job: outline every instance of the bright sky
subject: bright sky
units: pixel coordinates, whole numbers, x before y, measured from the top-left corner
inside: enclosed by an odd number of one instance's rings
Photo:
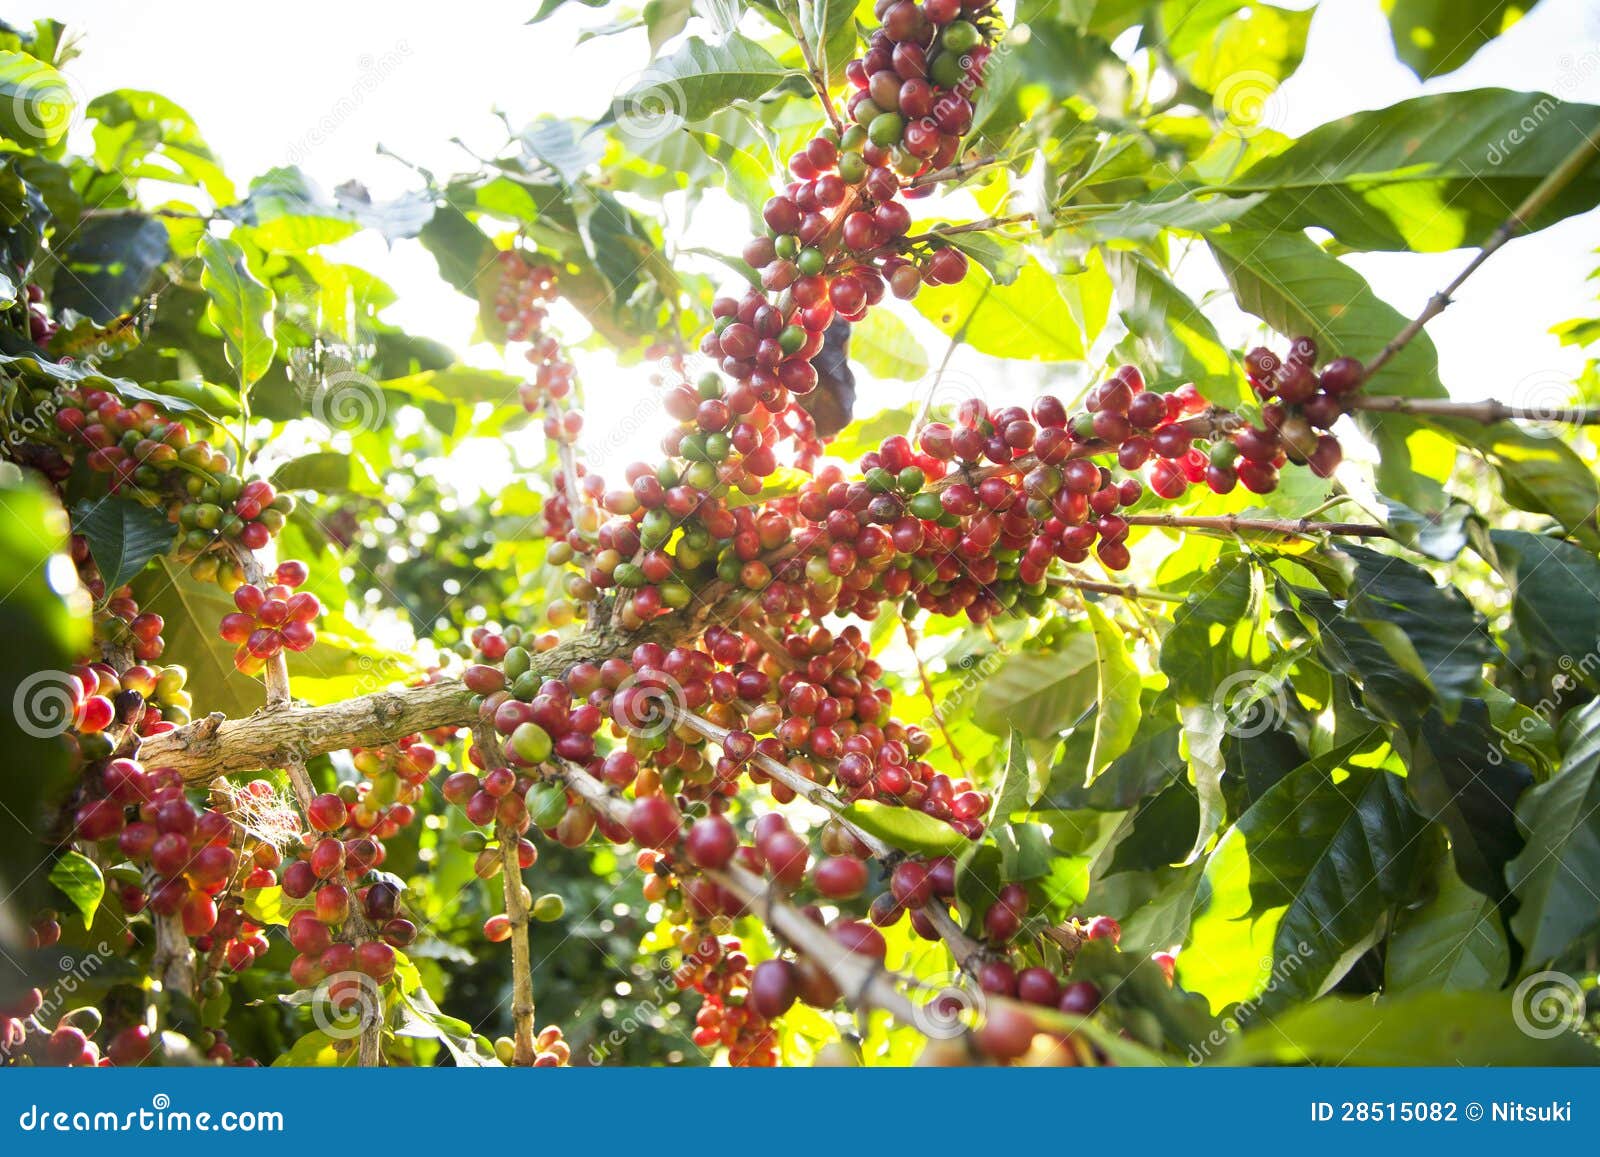
[[[517,125],[539,113],[596,117],[648,60],[642,31],[573,44],[578,31],[604,19],[576,4],[539,26],[523,23],[536,5],[489,0],[386,0],[384,5],[283,0],[269,7],[232,8],[191,0],[57,0],[19,5],[11,20],[54,15],[84,34],[82,56],[68,71],[85,96],[120,87],[156,89],[188,108],[238,184],[271,166],[296,162],[326,187],[358,177],[380,198],[410,186],[412,173],[375,152],[377,144],[444,175],[474,163],[451,138],[490,152],[504,139],[496,108]],[[1306,62],[1274,98],[1271,126],[1293,135],[1354,110],[1382,107],[1424,91],[1494,86],[1548,91],[1566,100],[1600,103],[1600,8],[1583,0],[1543,0],[1529,17],[1458,72],[1424,88],[1392,55],[1378,0],[1326,0],[1312,24]],[[1529,382],[1574,375],[1584,359],[1548,336],[1549,325],[1592,309],[1600,216],[1592,212],[1510,245],[1470,282],[1457,303],[1429,327],[1441,353],[1445,382],[1458,398],[1494,396],[1513,402]],[[402,301],[386,316],[461,349],[471,334],[473,306],[439,281],[430,257],[412,241],[387,252],[376,239],[359,239],[353,258],[369,265],[399,291]],[[1410,316],[1462,267],[1465,253],[1377,254],[1352,258],[1382,296]],[[1224,308],[1213,313],[1227,338],[1244,345],[1255,337],[1255,321]],[[701,214],[724,219],[724,248],[736,251],[742,214]],[[953,366],[974,374],[978,361]],[[997,372],[984,368],[986,386]]]

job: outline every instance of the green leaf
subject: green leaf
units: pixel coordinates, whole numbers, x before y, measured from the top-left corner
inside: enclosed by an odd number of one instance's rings
[[[128,213],[83,221],[55,254],[60,266],[51,290],[52,306],[59,312],[70,308],[103,325],[130,309],[149,286],[152,277],[171,253],[167,229],[159,219],[140,213]]]
[[[1093,639],[1088,633],[1074,633],[1049,652],[1027,652],[1011,655],[978,689],[973,706],[973,719],[981,728],[995,735],[1005,734],[1014,728],[1031,739],[1051,738],[1075,722],[1094,702],[1095,678],[1088,672],[1096,653]]]
[[[1345,247],[1362,250],[1440,251],[1483,243],[1521,201],[1582,142],[1600,132],[1600,107],[1565,103],[1543,94],[1486,89],[1418,97],[1383,109],[1355,113],[1312,130],[1284,151],[1260,160],[1219,191],[1269,196],[1241,220],[1241,227],[1266,232],[1290,232],[1314,225],[1330,231]],[[1527,223],[1532,231],[1600,203],[1599,164],[1579,176]]]
[[[1253,804],[1223,836],[1208,860],[1187,943],[1177,960],[1183,986],[1205,993],[1214,1009],[1244,1000],[1267,1016],[1328,990],[1381,935],[1390,909],[1406,898],[1412,886],[1420,821],[1404,799],[1404,780],[1386,770],[1347,763],[1366,736],[1326,753],[1288,774]]]
[[[311,490],[326,494],[354,492],[367,493],[382,493],[381,484],[361,458],[356,454],[333,451],[318,451],[286,462],[273,473],[270,481],[277,490]]]
[[[1438,891],[1422,906],[1400,912],[1385,951],[1385,990],[1391,994],[1421,989],[1438,990],[1498,989],[1504,982],[1510,963],[1510,948],[1495,901],[1465,884],[1448,862],[1441,862],[1437,874]]]
[[[975,232],[951,235],[945,239],[947,245],[962,252],[985,270],[996,285],[1005,286],[1014,282],[1027,258],[1027,251],[1021,243],[999,235]]]
[[[1559,539],[1517,530],[1501,529],[1490,533],[1497,568],[1510,587],[1512,619],[1528,653],[1539,661],[1587,684],[1592,689],[1600,689],[1600,667],[1595,648],[1600,636],[1600,564],[1591,553]]]
[[[1096,644],[1096,665],[1098,680],[1097,710],[1089,769],[1091,776],[1096,776],[1129,748],[1138,730],[1141,717],[1140,699],[1142,686],[1141,674],[1129,655],[1123,631],[1093,602],[1085,602],[1084,606]]]
[[[1511,920],[1511,928],[1526,951],[1523,968],[1530,971],[1558,956],[1580,937],[1591,934],[1600,924],[1600,907],[1595,901],[1591,883],[1600,878],[1600,701],[1589,702],[1571,720],[1571,737],[1560,770],[1548,781],[1526,792],[1517,811],[1518,822],[1527,834],[1527,844],[1521,854],[1507,865],[1506,877],[1521,906]]]
[[[272,333],[274,294],[250,272],[242,251],[236,243],[206,234],[200,240],[200,253],[204,267],[200,282],[210,298],[206,315],[224,336],[229,364],[239,373],[242,394],[271,368],[276,346]]]
[[[850,334],[850,350],[853,360],[858,362],[875,378],[905,381],[915,381],[927,375],[929,363],[925,347],[899,318],[887,309],[879,308],[869,311],[864,319],[852,326]]]
[[[104,879],[100,869],[94,862],[75,850],[69,850],[57,859],[49,874],[49,882],[64,894],[81,915],[86,929],[90,927],[105,891]]]
[[[1247,86],[1255,101],[1295,70],[1303,56],[1312,10],[1296,11],[1244,0],[1169,0],[1160,6],[1160,21],[1166,36],[1165,50],[1199,88],[1216,94],[1225,111],[1248,99],[1235,91]]]
[[[45,148],[55,145],[66,133],[72,121],[76,103],[66,79],[51,65],[23,52],[0,49],[0,135],[27,148]]]
[[[1036,805],[1034,811],[1074,811],[1086,809],[1109,812],[1123,811],[1133,807],[1141,800],[1166,788],[1187,769],[1179,749],[1179,728],[1169,720],[1145,715],[1140,722],[1140,731],[1133,744],[1087,785],[1083,761],[1065,760],[1050,772],[1045,792]]]
[[[704,120],[733,102],[753,100],[767,93],[792,72],[758,45],[736,32],[722,44],[710,44],[694,36],[673,53],[655,60],[639,84],[613,100],[610,116],[623,134],[659,136],[663,127]]]
[[[1447,725],[1436,710],[1430,710],[1415,729],[1406,734],[1402,751],[1407,765],[1406,789],[1423,817],[1443,823],[1449,834],[1456,870],[1471,887],[1497,900],[1505,896],[1504,865],[1521,851],[1524,843],[1515,821],[1516,800],[1533,784],[1533,774],[1524,764],[1508,756],[1503,738],[1490,726],[1488,709],[1481,699],[1466,700],[1457,722]]]
[[[1186,864],[1195,862],[1222,825],[1226,810],[1222,782],[1226,769],[1222,746],[1228,723],[1227,715],[1214,703],[1182,705],[1179,710],[1184,753],[1188,762],[1198,805],[1198,812],[1194,842],[1182,862]]]
[[[1308,335],[1316,339],[1323,350],[1369,361],[1405,326],[1407,318],[1375,296],[1362,276],[1300,233],[1276,234],[1234,230],[1208,240],[1242,307],[1285,336]],[[1434,348],[1426,334],[1420,334],[1364,384],[1369,393],[1411,396],[1443,396]]]
[[[162,510],[145,506],[127,497],[109,496],[98,500],[83,499],[73,508],[73,530],[87,538],[91,554],[104,582],[107,595],[129,582],[143,571],[149,561],[168,550],[179,529]]]
[[[1469,543],[1467,525],[1483,521],[1473,506],[1454,498],[1439,514],[1424,515],[1391,498],[1388,502],[1385,523],[1398,541],[1424,556],[1439,561],[1452,562]]]
[[[691,14],[692,6],[689,0],[648,0],[642,11],[652,55],[658,53],[664,44],[683,31]]]
[[[246,914],[253,922],[265,926],[286,926],[294,912],[314,908],[314,900],[308,897],[298,901],[291,899],[284,894],[281,886],[273,885],[265,887],[243,890],[243,908]]]
[[[1494,655],[1493,644],[1476,609],[1455,588],[1436,586],[1430,574],[1409,562],[1359,546],[1349,545],[1322,552],[1334,564],[1322,576],[1333,597],[1306,590],[1295,592],[1300,606],[1316,627],[1322,660],[1361,687],[1366,709],[1402,726],[1410,726],[1435,703],[1447,721],[1455,719],[1466,699],[1482,696],[1484,664]]]
[[[1173,614],[1173,625],[1163,641],[1159,661],[1161,671],[1168,677],[1173,698],[1181,705],[1212,703],[1219,688],[1243,662],[1249,663],[1256,657],[1254,610],[1258,596],[1251,561],[1236,553],[1222,559],[1198,579],[1182,605]]]
[[[840,814],[849,821],[900,849],[918,855],[934,856],[952,854],[966,847],[970,842],[946,823],[924,813],[910,808],[889,806],[871,801],[860,801],[845,808]]]
[[[1086,356],[1081,327],[1052,276],[1032,258],[1020,267],[1016,281],[1001,287],[985,277],[969,276],[955,285],[925,286],[915,300],[915,307],[943,333],[953,336],[961,333],[972,348],[997,357],[1041,361],[1074,361]]]
[[[1132,252],[1109,250],[1105,253],[1106,265],[1116,286],[1118,314],[1134,339],[1142,367],[1153,388],[1192,382],[1219,406],[1236,406],[1243,396],[1243,376],[1231,354],[1199,307],[1145,256]]]
[[[1386,998],[1327,998],[1280,1015],[1236,1039],[1217,1060],[1224,1065],[1436,1066],[1442,1068],[1466,1067],[1595,1065],[1600,1062],[1600,1051],[1576,1032],[1568,1031],[1552,1037],[1535,1036],[1521,1030],[1523,1011],[1515,1006],[1513,994],[1502,992],[1416,991]]]
[[[1425,80],[1459,69],[1482,47],[1514,26],[1537,4],[1539,0],[1384,0],[1383,6],[1388,18],[1396,55],[1421,79]]]

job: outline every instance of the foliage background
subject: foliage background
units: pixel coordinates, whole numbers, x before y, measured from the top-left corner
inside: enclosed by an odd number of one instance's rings
[[[745,221],[711,186],[726,180],[749,202],[749,171],[676,134],[587,148],[565,121],[528,121],[535,110],[597,117],[614,94],[573,84],[574,75],[620,77],[645,64],[640,31],[593,39],[580,66],[559,50],[577,29],[632,16],[567,9],[538,26],[453,9],[442,37],[437,10],[401,7],[381,30],[274,16],[242,66],[176,13],[141,16],[125,42],[102,30],[99,51],[156,76],[87,87],[69,141],[88,161],[61,153],[27,160],[61,221],[88,207],[128,209],[115,242],[126,253],[151,224],[167,234],[144,274],[169,280],[151,338],[103,368],[141,382],[231,379],[195,281],[196,212],[222,207],[278,307],[278,355],[251,400],[272,435],[257,465],[312,500],[281,552],[314,559],[335,619],[294,688],[315,701],[369,689],[429,654],[412,636],[454,637],[478,602],[492,615],[545,602],[553,579],[530,527],[547,458],[542,441],[495,407],[514,386],[478,310],[483,249],[516,224],[573,259],[577,294],[610,302],[562,320],[579,341],[593,416],[587,459],[612,474],[652,440],[646,348],[665,326],[696,327],[667,306],[670,292],[702,308],[728,269],[691,249],[729,250]],[[998,781],[1008,722],[1024,731],[1036,769],[1006,874],[1034,880],[1062,911],[1107,910],[1125,918],[1130,952],[1185,944],[1179,979],[1211,1006],[1152,998],[1147,1009],[1169,1042],[1205,1036],[1205,1018],[1239,1002],[1314,1019],[1322,980],[1351,992],[1467,989],[1455,1016],[1529,964],[1587,965],[1595,922],[1576,895],[1553,933],[1492,918],[1486,943],[1450,938],[1461,920],[1499,904],[1516,880],[1521,838],[1506,804],[1565,766],[1592,778],[1590,687],[1562,695],[1542,727],[1524,725],[1574,638],[1559,628],[1598,594],[1592,444],[1523,431],[1411,431],[1411,474],[1390,442],[1378,483],[1394,526],[1416,526],[1410,507],[1444,515],[1406,565],[1354,548],[1339,559],[1232,553],[1199,536],[1147,552],[1140,578],[1189,598],[1166,622],[1125,618],[1144,682],[1117,707],[1145,722],[1095,789],[1082,789],[1102,641],[1081,620],[1002,624],[996,639],[931,627],[936,688],[962,752]],[[1258,5],[1231,69],[1205,56],[1236,11],[1223,4],[1177,72],[1210,93],[1241,72],[1293,75],[1265,104],[1269,121],[1156,123],[1116,6],[1042,10],[1010,88],[995,84],[996,138],[1028,145],[1017,177],[985,181],[938,207],[955,220],[984,213],[1033,180],[1075,225],[1043,241],[1020,281],[1049,322],[1020,333],[1009,318],[972,322],[934,397],[941,407],[970,392],[995,402],[1090,384],[1096,366],[1129,355],[1171,380],[1199,376],[1221,401],[1241,384],[1233,355],[1262,332],[1259,322],[1212,292],[1231,282],[1243,306],[1282,332],[1311,326],[1368,356],[1460,263],[1460,254],[1566,152],[1554,131],[1484,178],[1496,195],[1479,202],[1434,173],[1415,180],[1392,155],[1368,198],[1369,166],[1345,172],[1363,212],[1307,191],[1327,169],[1283,159],[1273,181],[1234,189],[1269,235],[1207,226],[1171,179],[1186,164],[1210,177],[1288,147],[1289,138],[1354,106],[1378,108],[1411,91],[1375,6],[1334,3],[1311,18]],[[1591,210],[1511,247],[1396,369],[1394,391],[1594,402]],[[610,850],[551,851],[539,866],[566,896],[570,917],[535,943],[542,1017],[565,1023],[579,1050],[632,1020],[659,1026],[604,1046],[610,1060],[708,1060],[680,1037],[637,882]],[[457,895],[471,868],[443,816],[394,857],[414,856],[440,935],[422,971],[452,1015],[491,1035],[504,1027],[505,960],[469,944],[491,901],[481,888]],[[977,279],[857,337],[870,382],[859,413],[895,403],[887,418],[846,431],[841,457],[904,425],[960,316],[979,311]],[[1542,83],[1571,105],[1598,96],[1595,36],[1581,5],[1548,0],[1521,26],[1427,90]],[[1378,875],[1347,930],[1316,899],[1326,881],[1273,841],[1285,818],[1252,806],[1341,762],[1358,770],[1300,820],[1336,844],[1379,829],[1402,837],[1404,856]],[[311,425],[294,375],[330,335],[396,418],[328,433]],[[1292,682],[1284,729],[1195,754],[1215,688],[1239,671],[1263,669]],[[1439,156],[1475,165],[1522,109],[1501,93],[1482,124],[1459,116],[1464,98],[1440,98],[1383,122],[1403,147],[1408,125],[1432,123]],[[1510,762],[1479,769],[1499,810],[1422,825],[1435,810],[1418,769],[1448,777],[1458,751],[1480,759],[1508,734],[1520,737]],[[175,624],[173,651],[215,652],[199,596],[155,569],[142,579],[149,603]],[[1275,935],[1322,937],[1357,960],[1345,973],[1270,985]],[[244,1047],[270,1057],[299,1035],[293,1010],[236,999]],[[191,657],[209,706],[244,715],[260,698],[254,684]],[[759,117],[779,138],[814,126],[815,112],[799,90],[766,97]],[[307,23],[316,59],[364,48],[354,81],[302,86]],[[1237,891],[1239,856],[1273,864],[1290,886],[1280,905]],[[786,1047],[800,1061],[842,1025],[797,1012]],[[1271,496],[1273,513],[1303,515],[1324,497],[1316,485]],[[1543,791],[1523,824],[1564,822],[1559,792]],[[1367,948],[1383,937],[1416,949],[1410,974]],[[125,92],[90,103],[90,93],[149,86],[167,91],[192,114]],[[903,714],[924,716],[904,653],[883,639],[906,679]],[[1543,552],[1560,556],[1561,582],[1532,581]],[[1003,282],[1022,254],[999,246],[988,262]],[[692,230],[681,179],[708,191]],[[1184,862],[1225,820],[1230,826],[1207,861]],[[637,262],[607,266],[608,243],[636,243]],[[1072,118],[1098,114],[1103,136],[1077,141]],[[327,191],[352,174],[368,180],[370,197]],[[909,1040],[874,1040],[880,1058],[906,1059]],[[304,125],[276,143],[248,125]],[[1392,309],[1368,295],[1347,270],[1366,272]],[[360,159],[375,140],[408,161]],[[509,102],[505,124],[481,112],[501,92]],[[1179,717],[1194,779],[1178,775]],[[329,783],[346,770],[331,758],[313,770]],[[1563,211],[1595,204],[1591,181]],[[1214,323],[1174,327],[1194,306]],[[1307,1028],[1337,1042],[1349,1024]],[[1560,525],[1575,545],[1540,536]],[[134,185],[160,171],[176,183]]]

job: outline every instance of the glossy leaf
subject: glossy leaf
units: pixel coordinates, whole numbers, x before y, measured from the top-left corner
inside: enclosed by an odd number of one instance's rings
[[[1592,702],[1577,712],[1571,723],[1570,736],[1561,767],[1555,776],[1525,793],[1516,816],[1528,839],[1524,851],[1507,866],[1506,877],[1521,906],[1511,920],[1512,930],[1525,950],[1524,971],[1531,971],[1563,952],[1576,938],[1600,928],[1600,905],[1596,905],[1590,882],[1600,877],[1600,702]]]
[[[274,298],[272,292],[256,278],[247,266],[244,255],[237,243],[208,235],[201,239],[200,253],[204,266],[200,281],[209,298],[207,316],[223,335],[229,363],[239,375],[240,392],[244,393],[267,372],[272,363],[276,347],[272,332]]]
[[[1511,28],[1537,4],[1539,0],[1384,0],[1383,6],[1388,18],[1396,54],[1419,78],[1424,80],[1451,72],[1461,67],[1482,47]]]
[[[1242,228],[1287,232],[1314,225],[1329,230],[1343,245],[1356,249],[1439,251],[1483,243],[1510,213],[1582,141],[1600,132],[1600,106],[1566,103],[1542,94],[1485,89],[1417,97],[1384,109],[1355,113],[1312,130],[1284,151],[1261,160],[1224,186],[1229,193],[1266,194],[1266,200],[1242,218]],[[1526,226],[1535,230],[1600,203],[1600,164],[1573,181]]]
[[[129,498],[109,496],[99,500],[83,500],[73,509],[73,530],[87,539],[91,554],[105,584],[108,595],[140,574],[151,559],[166,552],[176,536],[178,527],[168,520],[163,510],[142,505]]]
[[[1382,933],[1389,909],[1410,894],[1420,821],[1404,799],[1404,781],[1387,770],[1348,763],[1359,743],[1353,742],[1306,763],[1269,790],[1226,831],[1207,862],[1189,939],[1179,957],[1179,978],[1184,985],[1206,993],[1214,1008],[1236,1001],[1249,1001],[1265,1015],[1274,1016],[1294,1003],[1326,991]]]
[[[1451,991],[1500,988],[1510,967],[1510,948],[1495,901],[1465,884],[1448,863],[1441,863],[1437,875],[1437,890],[1433,897],[1418,907],[1403,911],[1398,917],[1386,952],[1385,983],[1390,994],[1422,989]]]

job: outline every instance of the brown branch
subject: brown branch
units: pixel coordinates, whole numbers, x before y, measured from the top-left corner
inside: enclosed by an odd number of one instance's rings
[[[471,694],[457,681],[445,681],[417,687],[383,691],[319,707],[294,705],[233,720],[216,713],[170,732],[145,738],[140,758],[151,767],[173,767],[192,783],[204,783],[219,775],[252,771],[355,746],[378,746],[433,728],[470,725],[475,717]],[[533,669],[545,675],[561,676],[580,661],[598,661],[629,652],[637,642],[673,638],[672,623],[662,620],[637,632],[619,632],[599,623],[553,649],[533,655]]]
[[[1121,584],[1081,578],[1075,576],[1063,577],[1050,576],[1047,581],[1051,586],[1109,595],[1135,600],[1140,600],[1179,603],[1186,601],[1185,596],[1163,591],[1142,589],[1134,584]]]
[[[982,157],[956,163],[915,177],[903,183],[902,188],[912,189],[954,180],[959,180],[974,173],[1000,165],[1008,163],[1005,158],[991,157]]]
[[[525,900],[518,853],[520,836],[513,826],[497,820],[494,830],[501,856],[504,906],[512,931],[510,939],[513,965],[512,1009],[514,1028],[514,1049],[512,1065],[529,1068],[535,1061],[535,1006],[529,930],[529,912]],[[485,769],[505,767],[505,760],[499,738],[492,725],[480,721],[473,729],[474,740],[481,754]]]
[[[1470,276],[1507,242],[1527,228],[1529,222],[1589,165],[1600,150],[1600,140],[1587,136],[1555,170],[1551,171],[1495,231],[1468,264],[1449,285],[1431,297],[1421,313],[1404,327],[1366,366],[1368,376],[1372,375],[1399,353],[1429,322],[1451,304],[1454,295]]]
[[[1358,537],[1393,537],[1387,528],[1370,524],[1314,521],[1309,519],[1270,519],[1242,518],[1234,515],[1218,516],[1184,516],[1168,514],[1129,514],[1124,519],[1131,526],[1153,526],[1217,531],[1229,534],[1262,533],[1276,535],[1315,535],[1322,534]]]
[[[1358,395],[1350,399],[1350,408],[1372,412],[1398,413],[1419,416],[1456,418],[1488,425],[1508,420],[1516,420],[1559,423],[1575,425],[1600,425],[1600,407],[1560,407],[1508,405],[1492,399],[1468,402],[1445,399]]]

